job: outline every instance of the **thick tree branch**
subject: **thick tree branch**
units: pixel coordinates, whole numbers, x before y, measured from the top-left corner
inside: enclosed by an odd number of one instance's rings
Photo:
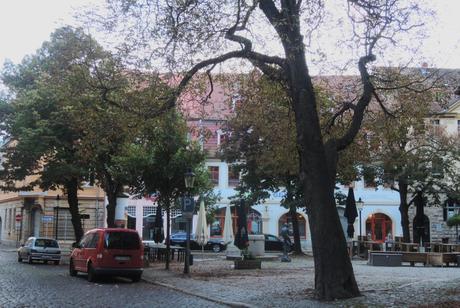
[[[369,74],[367,70],[367,64],[376,60],[376,58],[373,54],[369,54],[369,55],[361,57],[358,63],[358,66],[361,77],[361,81],[363,85],[363,92],[361,96],[356,105],[350,126],[346,133],[342,137],[337,140],[337,150],[340,151],[344,149],[353,142],[354,139],[360,129],[366,107],[368,106],[372,98],[373,94],[375,90],[370,78]]]

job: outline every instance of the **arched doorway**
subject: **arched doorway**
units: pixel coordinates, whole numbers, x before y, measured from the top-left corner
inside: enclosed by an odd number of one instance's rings
[[[263,229],[263,225],[262,218],[261,214],[257,211],[251,208],[248,213],[247,218],[247,227],[249,234],[261,234]],[[218,209],[215,216],[215,219],[211,225],[210,236],[213,237],[223,237],[223,228],[224,224],[226,207],[221,207],[223,208]],[[232,215],[232,222],[234,234],[237,229],[237,209],[235,206],[231,206],[230,210]]]
[[[366,234],[371,240],[379,242],[384,242],[388,234],[392,232],[392,221],[390,217],[382,213],[370,214],[366,221]]]
[[[423,243],[431,242],[430,241],[430,222],[429,218],[425,215],[423,217],[423,224],[419,226],[417,221],[417,217],[414,217],[413,222],[413,239],[414,243],[419,243],[421,238]]]
[[[284,224],[287,223],[289,227],[289,235],[292,236],[293,234],[293,227],[291,215],[289,213],[285,213],[285,214],[281,216],[278,222],[278,235],[281,233],[281,229]],[[297,218],[299,225],[299,234],[301,239],[306,239],[306,221],[304,217],[299,213],[297,213]]]

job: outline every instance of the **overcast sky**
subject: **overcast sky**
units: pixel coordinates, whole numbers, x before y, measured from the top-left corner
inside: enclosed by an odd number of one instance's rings
[[[102,3],[104,0],[0,0],[0,66],[4,64],[5,59],[9,59],[16,63],[20,62],[25,55],[34,53],[49,36],[54,29],[65,24],[73,24],[72,15],[75,10],[84,5]],[[437,12],[438,19],[437,24],[432,26],[432,35],[430,40],[425,43],[423,51],[424,56],[433,60],[430,66],[449,68],[460,68],[460,0],[431,0],[433,7]]]

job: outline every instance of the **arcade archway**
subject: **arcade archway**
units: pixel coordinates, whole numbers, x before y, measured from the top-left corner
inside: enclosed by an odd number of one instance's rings
[[[384,242],[389,233],[392,233],[392,221],[390,217],[382,213],[370,214],[366,221],[366,234],[368,237],[368,239],[379,242]]]

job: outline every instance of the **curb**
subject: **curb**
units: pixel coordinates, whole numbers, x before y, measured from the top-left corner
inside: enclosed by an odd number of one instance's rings
[[[148,279],[142,278],[141,280],[147,283],[160,286],[180,292],[189,295],[204,299],[208,301],[214,302],[220,304],[226,305],[230,307],[240,308],[239,307],[249,308],[256,307],[251,305],[244,303],[239,302],[227,301],[210,297],[202,294],[193,293],[193,292],[180,288],[176,286],[161,282],[155,281]]]

